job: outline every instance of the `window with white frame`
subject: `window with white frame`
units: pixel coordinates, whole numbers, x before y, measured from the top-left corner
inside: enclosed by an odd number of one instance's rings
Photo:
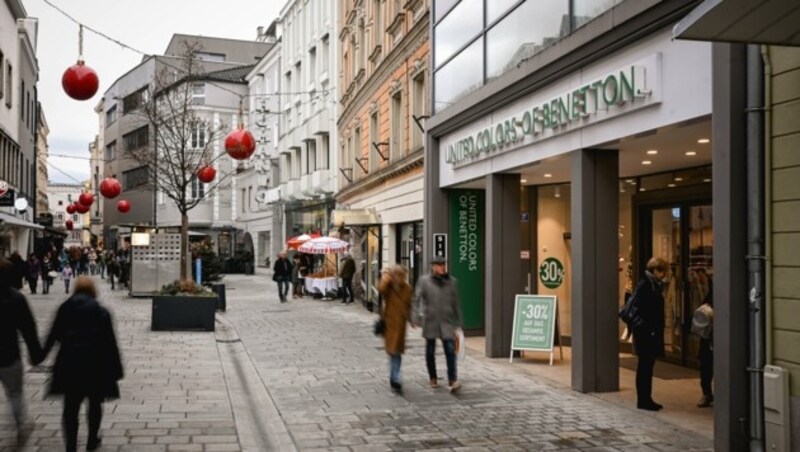
[[[112,142],[105,146],[105,159],[107,162],[115,159],[116,157],[116,141],[112,141]]]
[[[403,103],[402,92],[399,91],[392,96],[391,109],[391,146],[390,144],[391,160],[393,161],[402,157],[404,153],[403,148],[405,139],[404,134],[404,126]]]
[[[425,73],[422,71],[414,77],[412,83],[412,116],[419,118],[426,115],[428,101],[427,97]],[[424,132],[411,117],[408,126],[412,128],[412,137],[411,149],[416,150],[424,146]]]
[[[192,105],[204,105],[205,103],[206,94],[205,87],[205,83],[201,82],[193,82],[192,85]]]
[[[105,122],[106,126],[107,126],[115,122],[117,118],[117,108],[116,104],[112,106],[106,111]]]
[[[322,44],[322,50],[320,64],[320,68],[322,73],[327,73],[329,69],[329,60],[330,50],[329,35],[326,34],[321,40]]]
[[[380,142],[379,119],[379,113],[377,109],[370,115],[370,134],[369,153],[370,156],[369,161],[369,167],[371,172],[376,170],[378,168],[380,161],[380,157],[377,150],[375,148],[376,144]]]
[[[197,176],[193,175],[191,179],[190,188],[190,198],[193,199],[203,198],[205,196],[206,188],[206,184],[198,180]]]
[[[190,144],[191,148],[196,149],[205,149],[207,142],[207,131],[205,122],[201,121],[195,121],[190,124],[191,129]]]
[[[13,69],[11,64],[6,59],[4,74],[5,72],[5,86],[4,90],[5,94],[5,102],[6,106],[10,108],[12,105],[13,74]]]
[[[4,91],[5,83],[4,85],[5,76],[4,65],[4,61],[5,61],[3,52],[0,49],[0,98],[1,100],[4,96]]]

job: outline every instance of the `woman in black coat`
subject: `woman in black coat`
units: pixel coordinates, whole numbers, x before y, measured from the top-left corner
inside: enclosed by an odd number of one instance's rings
[[[102,418],[102,401],[119,397],[118,381],[123,377],[123,371],[110,313],[96,301],[96,289],[91,278],[82,275],[76,281],[73,295],[60,306],[44,349],[46,355],[56,342],[60,342],[48,395],[64,395],[64,406],[62,419],[67,452],[77,450],[78,415],[83,398],[89,398],[87,450],[96,450],[100,444],[99,430]]]
[[[636,374],[637,408],[652,411],[658,411],[664,407],[652,400],[652,384],[653,370],[656,358],[664,355],[664,332],[665,324],[663,288],[663,280],[668,276],[668,264],[663,258],[653,257],[647,263],[645,274],[639,282],[634,293],[636,307],[641,318],[641,323],[633,329],[634,346],[638,359]]]

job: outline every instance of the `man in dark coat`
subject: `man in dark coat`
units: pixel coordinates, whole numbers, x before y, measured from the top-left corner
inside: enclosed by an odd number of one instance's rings
[[[353,303],[354,301],[353,279],[356,269],[355,262],[352,256],[349,252],[345,252],[344,258],[342,260],[342,266],[340,272],[340,277],[342,278],[343,294],[343,298],[342,303]]]
[[[24,280],[27,273],[27,266],[18,251],[15,251],[11,254],[10,259],[12,266],[9,271],[11,276],[10,283],[11,281],[11,286],[18,290],[21,290],[24,284]]]
[[[292,276],[292,271],[293,265],[288,259],[288,254],[285,250],[279,253],[278,258],[275,262],[273,268],[273,279],[278,285],[279,297],[281,303],[286,302],[286,297],[288,293],[290,283]]]
[[[124,375],[110,313],[96,301],[96,291],[92,278],[83,275],[76,280],[74,293],[58,310],[44,349],[46,355],[57,341],[60,345],[53,369],[48,395],[64,395],[63,424],[67,452],[77,450],[78,416],[82,400],[89,398],[88,419],[88,435],[87,450],[94,450],[99,447],[101,440],[99,433],[102,416],[102,403],[104,399],[119,398],[118,382]]]
[[[426,341],[426,364],[432,389],[438,387],[438,379],[435,360],[435,349],[436,339],[441,339],[446,359],[449,388],[450,392],[459,391],[461,384],[457,378],[455,343],[456,332],[462,327],[462,316],[457,287],[457,281],[447,273],[446,260],[436,256],[432,261],[432,273],[422,277],[417,284],[413,302],[414,320],[414,325],[422,325],[422,334]]]
[[[19,346],[18,331],[22,334],[28,349],[29,357],[31,364],[35,365],[42,361],[43,355],[37,333],[37,328],[26,299],[19,291],[12,286],[13,265],[8,259],[0,258],[0,380],[11,405],[18,431],[18,442],[24,443],[30,429],[25,420],[25,408],[23,394],[23,369]]]
[[[663,280],[668,276],[668,264],[663,258],[653,257],[647,263],[645,274],[639,282],[634,293],[635,303],[642,320],[641,324],[633,329],[634,346],[638,359],[636,374],[637,408],[652,411],[658,411],[664,407],[652,400],[652,385],[653,371],[656,358],[664,355],[664,331],[665,325],[663,287]]]

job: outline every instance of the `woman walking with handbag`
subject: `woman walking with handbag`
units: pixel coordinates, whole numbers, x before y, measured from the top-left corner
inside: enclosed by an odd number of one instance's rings
[[[402,386],[400,376],[400,371],[402,360],[402,355],[405,349],[406,325],[410,317],[412,294],[412,289],[407,280],[407,270],[402,265],[393,265],[384,270],[378,289],[384,300],[381,319],[384,323],[383,333],[385,349],[390,361],[390,385],[393,392],[397,394],[402,394]]]

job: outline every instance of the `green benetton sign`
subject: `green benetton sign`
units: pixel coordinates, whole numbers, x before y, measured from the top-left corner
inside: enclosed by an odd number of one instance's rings
[[[552,353],[554,341],[557,300],[555,296],[543,295],[517,295],[515,301],[514,318],[512,334],[511,351],[512,360],[514,350],[547,351],[551,353],[551,366],[552,364]]]
[[[484,328],[484,296],[483,273],[483,256],[484,242],[483,235],[485,208],[484,193],[480,190],[451,190],[450,195],[450,247],[449,270],[452,275],[457,278],[459,295],[461,302],[463,317],[463,325],[465,330],[479,330]]]

